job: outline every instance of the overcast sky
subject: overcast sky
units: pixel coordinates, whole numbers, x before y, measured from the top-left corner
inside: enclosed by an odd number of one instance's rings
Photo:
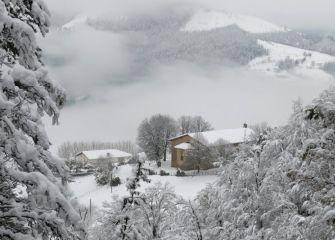
[[[46,39],[40,41],[46,54],[58,57],[53,60],[62,62],[61,66],[49,66],[51,76],[62,84],[73,96],[89,95],[90,99],[65,108],[62,112],[59,126],[51,126],[50,121],[46,121],[47,130],[55,148],[64,141],[96,140],[100,141],[135,140],[137,127],[144,118],[156,113],[169,114],[176,118],[182,115],[201,115],[212,123],[216,129],[239,127],[245,122],[252,124],[266,121],[274,126],[284,124],[289,117],[292,101],[301,97],[306,104],[333,82],[326,79],[318,79],[294,77],[286,78],[253,72],[241,69],[203,68],[192,64],[177,62],[166,65],[160,64],[154,67],[144,76],[133,74],[134,57],[128,45],[140,44],[143,39],[136,35],[130,37],[119,33],[97,31],[87,26],[71,34],[63,34],[53,30]],[[232,1],[218,0],[178,0],[124,0],[120,1],[110,0],[47,0],[55,25],[59,25],[67,22],[77,15],[100,16],[131,16],[135,14],[156,14],[170,6],[191,9],[200,6],[212,9],[254,15],[292,28],[319,29],[330,31],[335,29],[333,25],[335,19],[332,11],[335,5],[331,0],[310,1],[292,0],[271,1],[267,0],[236,0]],[[119,80],[129,78],[132,73],[131,82]]]
[[[332,0],[158,0],[140,0],[136,1],[130,0],[75,0],[46,0],[50,9],[55,17],[61,16],[67,18],[76,14],[99,15],[103,14],[110,15],[125,15],[137,13],[151,13],[171,5],[189,8],[200,6],[218,10],[223,10],[238,13],[250,14],[270,20],[280,24],[289,26],[293,28],[320,29],[328,29],[334,31],[335,29],[334,23],[335,19],[334,11],[335,7],[335,2]]]

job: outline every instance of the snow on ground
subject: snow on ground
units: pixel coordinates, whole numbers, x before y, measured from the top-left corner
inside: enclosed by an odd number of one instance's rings
[[[258,33],[277,32],[288,31],[283,27],[281,27],[261,19],[252,16],[242,15],[238,15],[225,12],[217,11],[211,10],[213,11],[207,11],[201,10],[191,17],[191,18],[181,30],[186,32],[201,31],[209,31],[214,29],[226,27],[234,24],[246,31],[252,33]]]
[[[313,77],[321,77],[322,79],[326,79],[330,77],[326,72],[322,70],[325,63],[335,61],[335,57],[325,54],[314,51],[307,50],[293,47],[286,45],[260,40],[258,40],[258,44],[259,44],[269,51],[267,56],[259,57],[253,60],[248,64],[251,69],[266,72],[272,73],[279,72],[278,63],[288,58],[294,61],[298,62],[296,67],[292,69],[292,74],[293,70],[295,74],[303,75]]]
[[[75,182],[70,183],[70,188],[73,192],[74,196],[81,204],[85,205],[89,205],[90,199],[92,200],[92,204],[102,209],[104,202],[109,202],[113,200],[116,196],[122,197],[128,195],[128,193],[125,185],[127,178],[132,177],[133,175],[133,165],[126,165],[118,167],[120,168],[114,173],[121,178],[122,184],[116,187],[113,187],[113,193],[109,186],[97,186],[95,180],[94,175],[82,177],[74,178]],[[171,176],[164,176],[154,175],[149,177],[152,181],[149,183],[141,183],[140,191],[142,191],[149,186],[159,181],[163,184],[168,183],[174,187],[176,194],[183,196],[186,199],[191,199],[195,198],[197,194],[201,189],[205,188],[207,184],[214,183],[219,177],[214,175],[200,176],[181,177]],[[162,167],[166,170],[170,172],[168,167]],[[174,168],[174,172],[176,171]]]

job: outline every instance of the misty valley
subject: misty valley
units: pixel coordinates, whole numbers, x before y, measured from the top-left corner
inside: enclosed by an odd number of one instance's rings
[[[144,0],[134,1],[96,0],[0,0],[0,240],[285,240],[335,240],[335,33],[333,8],[335,4],[330,0],[312,1],[218,0]]]

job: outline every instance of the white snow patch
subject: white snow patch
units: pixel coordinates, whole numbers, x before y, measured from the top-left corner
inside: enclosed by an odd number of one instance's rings
[[[216,130],[203,132],[195,133],[191,133],[182,135],[182,136],[187,135],[191,136],[192,138],[196,138],[198,134],[199,135],[204,138],[207,142],[209,144],[215,144],[217,141],[222,140],[233,144],[237,143],[241,143],[247,141],[250,136],[253,132],[253,130],[249,128],[234,128],[236,129],[232,129]],[[172,139],[179,138],[177,137],[176,137]],[[184,144],[183,147],[185,147]]]
[[[297,65],[291,70],[295,73],[299,75],[305,75],[313,77],[320,77],[320,76],[328,78],[331,77],[326,72],[322,70],[323,66],[328,62],[335,62],[335,57],[325,54],[319,52],[302,49],[290,46],[277,43],[258,40],[258,44],[259,44],[268,50],[268,55],[256,58],[249,62],[248,67],[254,70],[258,70],[264,72],[275,73],[273,72],[279,73],[278,63],[288,58],[292,60],[297,62]]]
[[[274,24],[258,18],[251,16],[234,14],[221,11],[213,11],[215,10],[207,11],[201,10],[191,17],[191,18],[181,30],[185,32],[202,31],[209,31],[214,29],[226,27],[232,25],[236,25],[240,28],[248,32],[253,33],[283,32],[289,30],[283,27],[278,26]]]
[[[93,175],[89,176],[75,178],[75,182],[70,183],[70,188],[73,192],[75,198],[82,204],[88,206],[91,200],[93,205],[102,208],[104,202],[111,202],[116,196],[121,197],[127,196],[129,194],[126,188],[126,179],[133,176],[133,167],[130,165],[125,165],[118,168],[120,169],[114,173],[121,178],[122,184],[116,187],[113,187],[112,192],[110,186],[97,186]],[[214,183],[219,177],[214,175],[206,176],[176,177],[177,176],[164,176],[154,175],[152,176],[147,176],[151,179],[151,183],[145,183],[141,182],[141,187],[138,189],[141,191],[157,182],[168,183],[174,187],[176,194],[180,195],[186,199],[194,199],[199,191],[206,187],[207,183],[208,184]]]

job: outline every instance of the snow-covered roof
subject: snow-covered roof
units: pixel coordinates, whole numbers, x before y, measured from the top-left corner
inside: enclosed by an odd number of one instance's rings
[[[191,144],[189,143],[183,143],[179,144],[175,146],[174,147],[174,148],[179,149],[187,150],[188,149],[192,149],[193,148]]]
[[[82,153],[83,154],[90,160],[98,159],[115,158],[127,157],[131,157],[132,155],[128,153],[115,149],[107,149],[105,150],[99,150],[83,151],[77,154],[78,155]]]
[[[222,140],[233,144],[237,143],[241,143],[247,141],[250,136],[253,132],[253,130],[249,128],[234,128],[236,129],[232,129],[216,130],[203,132],[195,133],[190,133],[177,136],[173,138],[169,139],[170,141],[185,136],[189,136],[195,139],[197,135],[201,136],[201,138],[204,138],[208,144],[213,144],[220,140]],[[186,147],[183,144],[182,147]],[[177,145],[178,146],[182,144]]]
[[[198,133],[193,133],[187,134],[193,138],[194,138],[198,135],[200,135],[206,140],[208,144],[213,144],[220,140],[226,141],[233,144],[237,143],[241,143],[247,141],[250,136],[253,132],[253,130],[249,128],[234,128],[236,129],[232,129],[216,130]]]

